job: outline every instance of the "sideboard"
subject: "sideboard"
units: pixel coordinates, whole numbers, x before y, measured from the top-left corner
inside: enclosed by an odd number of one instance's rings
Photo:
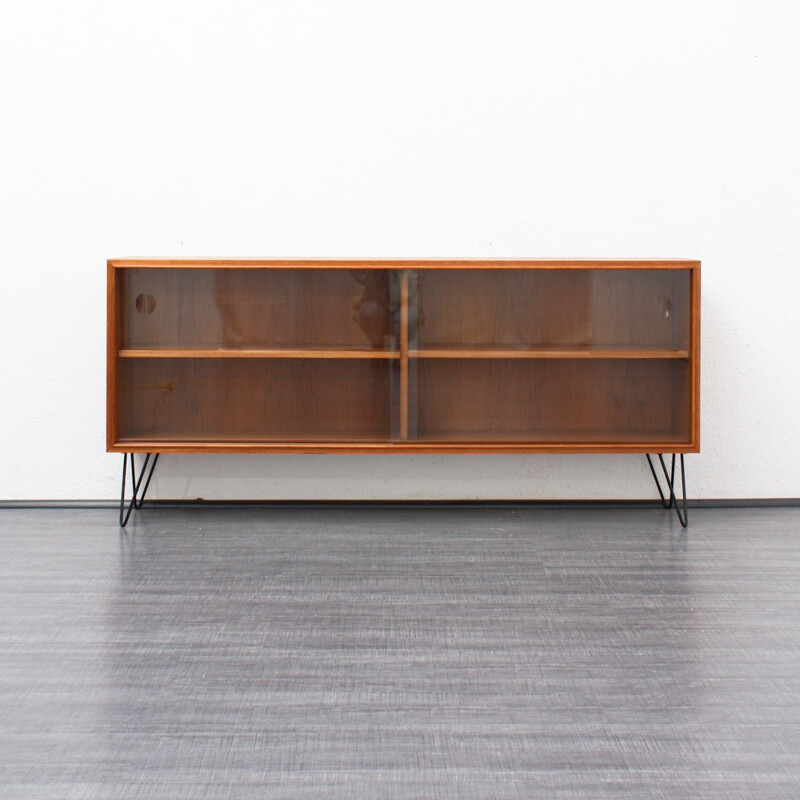
[[[124,454],[120,524],[141,506],[160,453],[645,453],[664,507],[675,507],[682,524],[687,524],[684,454],[699,452],[700,262],[687,260],[170,260],[113,259],[108,261],[107,450]],[[132,496],[126,511],[125,488],[129,462]],[[676,457],[680,465],[682,502],[677,501]],[[137,477],[134,453],[146,454]],[[673,455],[669,469],[663,455]]]

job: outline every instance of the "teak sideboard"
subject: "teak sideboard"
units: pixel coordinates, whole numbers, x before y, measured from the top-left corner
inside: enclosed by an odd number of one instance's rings
[[[125,453],[120,522],[125,524],[132,509],[140,507],[159,453],[646,453],[665,507],[674,506],[686,524],[684,453],[699,452],[700,262],[689,260],[115,260],[108,260],[108,361],[107,450]],[[675,493],[675,456],[680,456],[683,515]],[[123,518],[128,457],[134,495]],[[657,454],[668,486],[664,492],[649,454]],[[137,480],[133,453],[147,453]],[[665,465],[664,454],[673,454],[671,471]]]

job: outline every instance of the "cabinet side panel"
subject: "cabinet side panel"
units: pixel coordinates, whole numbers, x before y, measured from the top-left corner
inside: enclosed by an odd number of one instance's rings
[[[700,452],[700,394],[701,356],[700,337],[701,315],[701,275],[700,264],[691,270],[692,278],[691,340],[692,377],[691,396],[692,439],[696,452]]]
[[[107,450],[110,451],[117,439],[117,353],[119,345],[119,334],[121,326],[120,314],[121,310],[120,295],[117,276],[117,271],[109,261],[107,267],[107,385],[106,428]]]

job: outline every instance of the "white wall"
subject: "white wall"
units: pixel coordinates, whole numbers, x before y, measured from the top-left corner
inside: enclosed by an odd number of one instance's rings
[[[105,454],[105,259],[124,256],[379,257],[691,257],[703,261],[702,454],[687,459],[691,494],[703,498],[800,496],[800,64],[793,1],[723,2],[430,0],[238,2],[6,2],[0,11],[0,246],[2,277],[0,419],[0,499],[112,498],[117,495],[121,456]],[[629,456],[491,457],[167,456],[160,462],[153,497],[413,498],[654,497],[644,458]]]

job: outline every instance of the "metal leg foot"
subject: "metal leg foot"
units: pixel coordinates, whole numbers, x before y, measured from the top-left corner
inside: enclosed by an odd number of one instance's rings
[[[119,510],[119,525],[124,528],[127,524],[133,509],[141,509],[160,454],[146,454],[145,460],[138,478],[136,477],[135,458],[133,453],[123,453],[123,462],[120,505]],[[130,458],[130,465],[132,497],[126,509],[125,493],[128,458]],[[148,473],[148,467],[151,457],[153,457],[152,463]],[[145,474],[147,474],[143,489],[141,489]]]
[[[686,498],[686,482],[684,458],[684,453],[678,454],[672,453],[671,468],[668,472],[662,453],[657,455],[669,490],[667,499],[652,460],[650,454],[645,454],[658,490],[662,504],[667,509],[674,507],[680,523],[685,529],[688,525],[688,512]],[[676,459],[679,455],[680,462],[681,484],[682,497],[679,504],[675,491],[675,473]]]

